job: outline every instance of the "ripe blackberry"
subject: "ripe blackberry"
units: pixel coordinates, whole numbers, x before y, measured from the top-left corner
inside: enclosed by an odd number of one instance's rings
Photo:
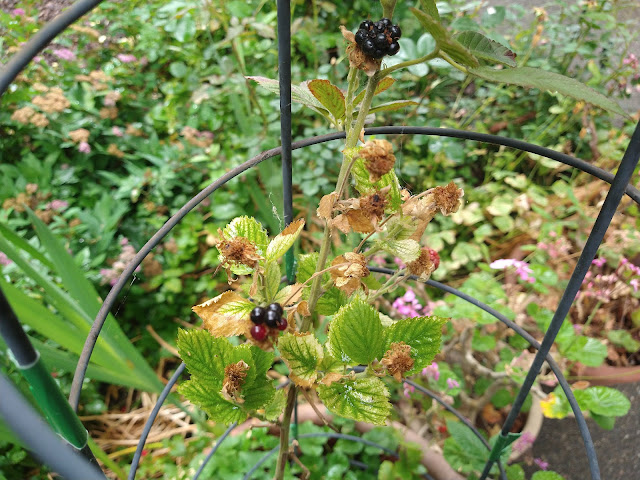
[[[278,323],[281,319],[281,315],[279,315],[277,311],[273,310],[267,310],[266,314],[265,315],[265,321],[266,325],[270,328],[276,328]]]
[[[279,304],[277,303],[273,303],[269,305],[266,308],[267,311],[273,310],[274,311],[279,315],[277,316],[282,316],[284,312],[282,306]]]
[[[267,335],[267,329],[265,325],[261,324],[258,324],[251,327],[250,333],[253,338],[258,341],[261,341],[265,339]]]
[[[394,55],[398,53],[400,47],[398,40],[401,35],[401,30],[399,26],[393,25],[390,19],[383,17],[380,21],[374,22],[367,20],[363,21],[355,35],[355,41],[365,55],[372,57],[376,59],[380,59],[386,55]]]
[[[255,324],[260,324],[264,323],[265,319],[265,315],[266,311],[263,307],[257,306],[251,311],[250,316],[251,321]]]

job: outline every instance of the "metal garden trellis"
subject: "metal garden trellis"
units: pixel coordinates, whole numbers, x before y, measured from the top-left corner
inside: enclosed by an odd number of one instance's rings
[[[503,137],[451,129],[389,126],[365,129],[365,135],[421,135],[444,136],[495,144],[526,151],[555,160],[583,171],[612,185],[541,344],[499,312],[480,301],[449,286],[430,280],[425,282],[430,286],[458,296],[495,317],[528,341],[538,352],[503,426],[496,446],[492,449],[481,434],[457,411],[440,400],[436,394],[408,380],[408,384],[439,402],[468,426],[487,448],[488,458],[481,478],[485,479],[497,461],[503,478],[507,478],[498,458],[501,450],[509,441],[509,431],[542,365],[545,360],[556,376],[572,407],[587,453],[592,480],[601,479],[595,450],[584,418],[565,378],[549,351],[624,193],[640,205],[640,191],[628,183],[640,157],[640,125],[638,123],[615,176],[576,158],[539,146]],[[141,249],[124,271],[109,293],[95,319],[77,366],[68,403],[63,406],[58,403],[53,408],[77,410],[81,387],[93,348],[107,316],[119,294],[136,268],[160,241],[198,204],[232,179],[261,162],[279,155],[282,159],[285,223],[293,221],[292,186],[292,150],[343,138],[345,133],[335,133],[292,142],[291,131],[291,95],[290,0],[278,0],[278,40],[280,81],[281,147],[265,151],[228,172],[197,194],[169,219]],[[105,479],[104,475],[94,464],[88,447],[69,440],[67,434],[61,439],[40,417],[4,375],[0,373],[0,413],[11,428],[42,462],[70,480]],[[31,59],[63,30],[99,4],[102,0],[79,0],[42,28],[0,71],[0,96],[4,93],[10,84]],[[0,332],[21,369],[28,370],[37,362],[38,355],[30,344],[11,308],[0,291]],[[134,479],[148,433],[163,403],[186,367],[183,362],[177,369],[161,394],[145,426],[132,462],[128,479]],[[79,422],[74,415],[63,415],[56,425],[59,434],[69,429],[76,434]],[[219,447],[237,424],[232,424],[220,438],[195,475],[194,480],[198,478]],[[366,443],[393,454],[383,447],[357,437],[331,433],[326,435]],[[269,452],[244,476],[248,479],[271,455],[276,454],[277,448]],[[293,281],[293,258],[291,252],[286,260],[288,280]],[[35,382],[48,382],[41,377],[47,372],[32,373]],[[371,271],[392,275],[389,269],[370,267]],[[49,391],[53,399],[60,392]]]

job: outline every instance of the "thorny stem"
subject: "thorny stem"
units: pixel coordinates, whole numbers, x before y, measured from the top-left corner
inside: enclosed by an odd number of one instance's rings
[[[406,273],[406,269],[400,269],[394,273],[384,285],[373,294],[368,297],[368,301],[372,302],[381,296],[388,291],[389,291],[399,284],[401,282],[405,280]]]
[[[382,77],[377,71],[368,81],[367,89],[354,125],[345,122],[346,138],[345,149],[350,149],[356,146],[370,108],[377,85]],[[281,426],[280,447],[274,480],[282,480],[289,453],[288,449],[289,443],[289,432],[291,421],[291,416],[297,395],[297,387],[291,384]],[[304,318],[300,331],[305,332],[309,330],[316,305],[321,293],[321,288],[322,275],[318,275],[313,281],[310,291],[308,304],[311,315]],[[331,248],[331,228],[329,222],[326,222],[317,265],[316,272],[323,271]],[[351,163],[345,154],[339,175],[336,190],[342,192],[347,183]],[[355,82],[355,73],[351,80]]]

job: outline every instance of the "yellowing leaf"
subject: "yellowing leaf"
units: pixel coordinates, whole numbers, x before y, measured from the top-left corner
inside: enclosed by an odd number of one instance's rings
[[[286,286],[277,293],[273,301],[282,305],[283,307],[295,304],[302,296],[303,290],[303,286],[299,283],[294,284]]]
[[[192,309],[204,322],[205,328],[215,337],[226,337],[238,335],[247,335],[252,325],[249,314],[255,305],[251,302],[245,299],[233,291],[227,291],[220,295],[192,308]]]
[[[300,234],[305,224],[304,219],[298,219],[290,224],[270,242],[266,250],[266,257],[267,261],[272,261],[276,260],[286,253],[296,240]]]
[[[337,120],[341,119],[345,114],[345,100],[342,91],[328,80],[318,79],[308,81],[307,86],[313,95],[333,116]]]
[[[279,338],[278,344],[278,349],[284,362],[290,370],[290,378],[296,385],[307,387],[312,386],[317,377],[317,366],[322,361],[323,355],[323,350],[321,345],[313,334],[294,334],[288,333]]]

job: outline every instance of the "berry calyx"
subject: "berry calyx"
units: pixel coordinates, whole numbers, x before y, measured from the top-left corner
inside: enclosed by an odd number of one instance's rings
[[[261,324],[257,324],[252,327],[250,331],[251,336],[257,341],[262,341],[266,338],[267,334],[267,329],[265,325]]]
[[[278,330],[283,331],[287,329],[288,323],[286,319],[285,318],[281,318],[281,319],[277,326]]]
[[[273,310],[267,310],[265,316],[265,321],[267,326],[271,328],[276,328],[278,324],[278,323],[281,319],[281,315],[279,315],[277,311]]]
[[[393,25],[391,20],[387,18],[383,18],[375,23],[367,19],[361,23],[358,30],[355,35],[355,41],[365,55],[378,59],[382,58],[386,55],[393,55],[397,54],[400,48],[398,40],[401,36],[401,30],[399,26]]]
[[[250,316],[251,321],[256,325],[264,323],[265,319],[265,315],[266,311],[263,307],[257,306],[251,311]]]

